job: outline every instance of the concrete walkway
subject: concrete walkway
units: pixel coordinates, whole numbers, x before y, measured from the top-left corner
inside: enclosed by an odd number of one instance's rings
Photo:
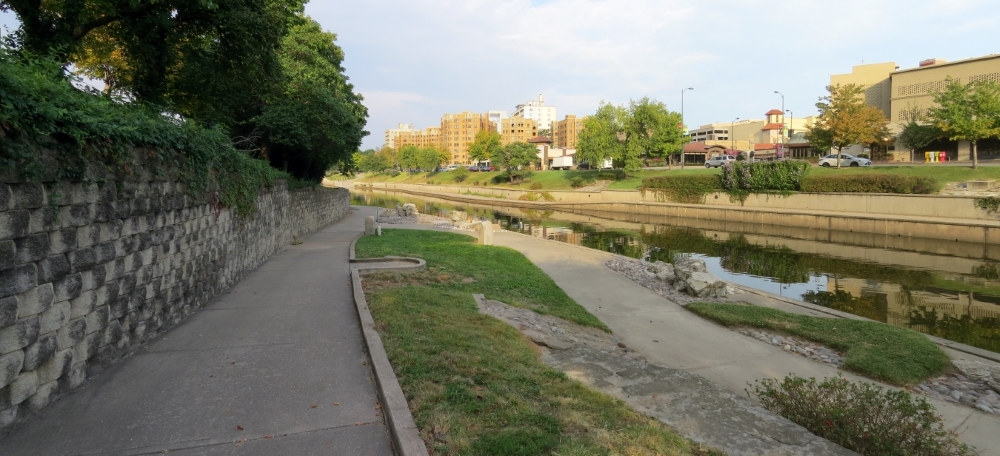
[[[780,378],[790,373],[805,377],[832,377],[839,373],[856,381],[861,378],[742,335],[699,317],[610,269],[603,264],[615,255],[573,245],[507,232],[495,233],[495,243],[521,252],[544,271],[577,302],[599,318],[627,344],[647,357],[651,362],[697,374],[735,393],[744,394],[748,384],[763,378]],[[962,406],[931,400],[949,427],[959,432],[961,441],[976,446],[980,455],[1000,455],[996,437],[1000,432],[1000,418]]]
[[[350,243],[363,231],[363,218],[374,211],[362,209],[276,255],[230,291],[155,340],[18,427],[0,442],[1,455],[170,454],[199,455],[314,454],[389,455],[393,453],[381,413],[352,297],[348,252]]]

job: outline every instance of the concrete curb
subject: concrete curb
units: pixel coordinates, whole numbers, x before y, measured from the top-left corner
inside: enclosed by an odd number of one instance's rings
[[[416,271],[426,268],[426,262],[422,259],[402,257],[390,257],[374,259],[356,259],[355,254],[356,239],[350,244],[350,256],[352,284],[357,313],[362,327],[362,332],[371,362],[386,423],[395,452],[399,456],[424,456],[429,454],[416,426],[404,394],[392,368],[371,314],[362,288],[361,273],[366,271],[383,270]]]

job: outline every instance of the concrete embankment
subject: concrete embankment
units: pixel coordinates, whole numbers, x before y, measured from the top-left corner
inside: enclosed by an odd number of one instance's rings
[[[577,192],[573,191],[547,191],[554,201],[525,201],[517,199],[531,191],[495,188],[385,183],[363,183],[365,189],[387,190],[477,204],[496,204],[501,200],[505,206],[534,209],[558,210],[600,217],[613,213],[627,213],[633,216],[698,219],[746,225],[766,225],[805,229],[820,229],[832,232],[863,233],[975,243],[987,246],[1000,244],[1000,222],[995,216],[975,207],[975,198],[940,195],[842,194],[796,194],[788,196],[753,195],[742,204],[730,201],[726,194],[709,194],[704,204],[685,204],[661,201],[651,192],[626,191]],[[351,188],[354,182],[343,182],[339,185]]]

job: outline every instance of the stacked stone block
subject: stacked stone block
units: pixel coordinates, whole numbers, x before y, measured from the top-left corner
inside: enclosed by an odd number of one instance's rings
[[[347,190],[319,188],[289,191],[282,183],[259,193],[256,214],[243,219],[209,204],[195,204],[178,183],[151,180],[142,182],[72,183],[62,182],[46,183],[30,182],[0,183],[0,430],[42,408],[118,360],[132,348],[171,327],[240,280],[297,236],[308,234],[343,217],[350,208]]]

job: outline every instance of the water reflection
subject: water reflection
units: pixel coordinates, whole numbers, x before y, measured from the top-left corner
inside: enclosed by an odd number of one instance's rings
[[[352,203],[389,207],[404,202],[414,202],[425,213],[445,215],[451,210],[462,209],[477,217],[491,220],[508,230],[647,260],[672,262],[679,254],[704,258],[710,271],[724,280],[923,332],[1000,353],[1000,263],[943,255],[951,246],[944,242],[930,243],[926,240],[912,243],[924,249],[909,252],[887,249],[859,248],[841,244],[692,228],[664,223],[649,224],[617,221],[562,212],[525,210],[497,205],[477,206],[403,195],[366,192],[352,195]]]

